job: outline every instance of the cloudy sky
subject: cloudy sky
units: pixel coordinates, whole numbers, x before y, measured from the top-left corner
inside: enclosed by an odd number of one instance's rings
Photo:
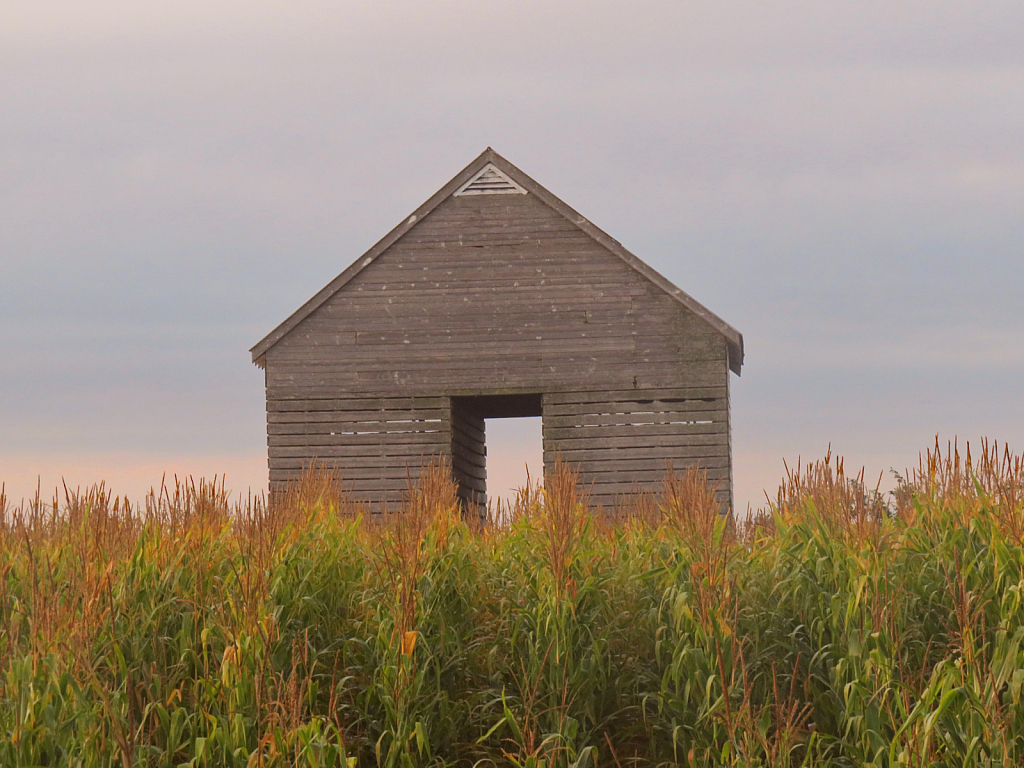
[[[830,446],[870,474],[911,466],[934,439],[991,437],[1024,446],[1024,2],[704,2],[476,0],[472,2],[4,2],[0,14],[0,475],[13,499],[66,480],[71,486],[101,480],[136,498],[168,473],[226,476],[229,488],[261,488],[266,472],[262,377],[246,351],[489,144],[744,333],[747,364],[732,388],[737,506],[757,505],[797,457],[817,458]],[[524,460],[539,453],[539,429],[511,424],[489,441],[496,487],[512,485]]]

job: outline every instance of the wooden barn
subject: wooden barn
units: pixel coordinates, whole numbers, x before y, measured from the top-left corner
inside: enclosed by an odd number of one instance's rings
[[[744,356],[742,335],[489,147],[406,219],[251,349],[253,362],[265,369],[270,481],[273,488],[298,475],[314,459],[334,465],[357,499],[393,505],[432,457],[449,458],[461,499],[473,511],[486,500],[486,418],[541,416],[545,469],[558,455],[577,466],[594,503],[607,507],[636,487],[657,488],[670,462],[677,470],[699,462],[727,505],[732,501],[729,371],[739,375]]]

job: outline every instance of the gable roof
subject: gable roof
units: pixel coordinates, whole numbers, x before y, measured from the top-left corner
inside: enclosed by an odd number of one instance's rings
[[[281,339],[350,281],[441,203],[467,185],[490,163],[525,191],[532,194],[672,297],[688,310],[698,316],[726,339],[729,349],[729,366],[739,376],[743,360],[743,341],[742,334],[626,249],[616,240],[585,218],[489,147],[404,220],[259,342],[250,350],[253,362],[263,368],[263,355]]]

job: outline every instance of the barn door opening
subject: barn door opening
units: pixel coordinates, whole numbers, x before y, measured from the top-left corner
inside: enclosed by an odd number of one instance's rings
[[[485,515],[487,506],[489,486],[487,475],[491,475],[490,489],[492,498],[509,497],[512,488],[526,482],[524,459],[533,467],[539,465],[542,454],[540,421],[542,397],[538,394],[518,394],[452,397],[452,468],[461,503],[468,514]],[[491,472],[487,471],[489,455],[491,459]]]

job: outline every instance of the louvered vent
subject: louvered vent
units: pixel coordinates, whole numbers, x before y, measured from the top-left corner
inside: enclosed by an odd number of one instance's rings
[[[469,195],[498,194],[528,194],[526,190],[508,177],[492,164],[489,163],[455,193],[456,196]]]

